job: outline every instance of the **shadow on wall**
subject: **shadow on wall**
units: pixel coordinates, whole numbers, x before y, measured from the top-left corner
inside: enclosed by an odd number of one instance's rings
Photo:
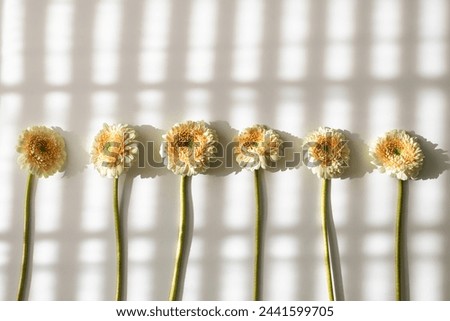
[[[424,137],[419,135],[412,131],[412,136],[417,138],[417,142],[419,143],[424,155],[424,161],[422,169],[419,175],[418,179],[423,180],[436,179],[446,171],[450,169],[450,160],[448,155],[448,151],[445,151],[438,147],[438,145],[431,142]]]
[[[90,162],[90,158],[89,153],[85,150],[77,133],[73,131],[66,131],[58,127],[54,129],[59,132],[64,138],[66,142],[66,147],[67,157],[66,162],[63,169],[64,177],[69,178],[77,175],[82,173],[87,167]]]

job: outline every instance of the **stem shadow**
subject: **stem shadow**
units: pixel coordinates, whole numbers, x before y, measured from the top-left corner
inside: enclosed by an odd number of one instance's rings
[[[409,212],[408,208],[409,192],[409,181],[404,182],[403,193],[402,207],[403,211],[402,226],[400,226],[401,232],[401,244],[403,245],[399,253],[402,264],[401,269],[401,273],[402,277],[400,285],[401,285],[401,293],[402,295],[400,299],[402,301],[410,301],[410,280],[409,275],[408,252],[408,246],[407,242],[408,236],[408,220]]]
[[[121,276],[123,281],[123,296],[124,300],[127,300],[128,277],[129,255],[128,247],[129,243],[128,225],[129,211],[130,202],[131,194],[133,187],[134,176],[129,175],[125,175],[125,179],[123,181],[119,207],[121,216],[121,222],[120,222],[122,230],[123,242],[123,275]]]
[[[194,216],[194,209],[192,195],[192,177],[187,177],[186,186],[186,199],[185,197],[186,205],[186,215],[187,233],[185,241],[183,244],[182,252],[184,253],[179,273],[179,288],[178,297],[175,298],[176,301],[182,300],[184,290],[184,286],[186,277],[189,258],[191,246],[193,238]]]
[[[336,230],[333,217],[333,212],[331,202],[331,193],[332,179],[330,183],[330,187],[328,190],[329,195],[327,195],[327,205],[328,211],[327,224],[329,243],[330,256],[332,273],[335,295],[336,301],[345,301],[345,293],[344,289],[342,273],[340,255],[337,236]]]
[[[259,257],[260,255],[259,273],[255,277],[255,282],[258,282],[259,286],[259,293],[256,295],[263,300],[264,286],[264,269],[266,240],[265,236],[266,234],[267,220],[267,190],[266,183],[265,170],[259,170],[258,172],[260,185],[258,186],[260,194],[259,205],[261,221],[260,226],[261,231],[260,246],[260,250]]]
[[[32,281],[33,269],[34,248],[35,234],[35,209],[34,211],[35,205],[35,197],[39,179],[36,177],[34,177],[31,188],[30,202],[29,223],[30,224],[29,249],[27,254],[28,256],[28,267],[24,276],[24,280],[25,286],[23,300],[28,301],[29,300],[30,290]]]

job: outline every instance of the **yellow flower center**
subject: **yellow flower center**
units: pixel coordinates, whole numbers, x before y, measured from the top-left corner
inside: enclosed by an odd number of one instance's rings
[[[206,155],[205,155],[208,144],[208,137],[204,135],[204,130],[201,128],[187,126],[187,128],[181,128],[178,132],[174,133],[173,137],[170,141],[168,148],[168,153],[172,159],[181,161],[186,164],[191,164],[194,162],[203,162]]]
[[[343,148],[343,144],[342,140],[338,137],[330,136],[332,137],[326,136],[320,136],[310,150],[310,152],[314,159],[318,160],[321,164],[321,166],[331,166],[333,163],[342,159]]]
[[[40,152],[44,153],[48,150],[47,145],[48,144],[44,141],[39,141],[37,144],[37,148],[38,148]]]
[[[45,171],[53,167],[55,163],[58,159],[60,152],[59,148],[54,141],[52,141],[51,137],[45,137],[42,135],[30,135],[26,144],[28,152],[27,157],[30,164],[33,164],[38,167]]]
[[[186,131],[182,131],[182,132],[176,134],[175,137],[174,142],[177,147],[185,147],[192,148],[194,144],[194,138],[192,134],[190,132]]]
[[[380,144],[376,149],[376,153],[381,161],[385,166],[397,168],[399,167],[406,166],[415,162],[415,151],[414,147],[410,144],[406,143],[400,139],[391,137]]]
[[[98,139],[98,143],[96,147],[97,150],[96,155],[98,155],[108,167],[113,167],[117,166],[122,163],[125,151],[124,140],[124,136],[122,132],[103,131]]]
[[[264,141],[264,135],[263,131],[257,128],[252,128],[247,132],[239,136],[239,140],[238,142],[241,148],[241,149],[248,150],[253,152],[257,152],[258,148],[260,145],[260,143]]]

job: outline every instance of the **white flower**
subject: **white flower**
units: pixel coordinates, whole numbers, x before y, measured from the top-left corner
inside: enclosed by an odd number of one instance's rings
[[[320,127],[319,129],[309,134],[304,141],[303,149],[306,153],[305,159],[307,167],[320,178],[330,179],[340,177],[342,174],[345,168],[349,167],[350,154],[350,150],[347,143],[348,141],[344,135],[344,134],[337,130],[326,127]]]
[[[61,170],[66,160],[65,142],[63,138],[59,133],[52,129],[44,126],[32,126],[23,131],[19,137],[19,142],[17,148],[17,152],[19,153],[18,162],[21,168],[26,170],[37,177],[44,177],[46,178]]]
[[[385,172],[390,175],[400,180],[416,179],[423,165],[424,155],[419,145],[415,139],[402,130],[393,130],[384,134],[382,137],[378,138],[375,144],[370,150],[370,154],[373,159],[372,163],[383,173]]]
[[[239,145],[234,148],[234,153],[236,156],[236,160],[241,168],[245,168],[253,171],[261,168],[265,169],[269,166],[269,162],[276,162],[280,157],[280,149],[283,142],[278,134],[274,130],[270,129],[263,125],[255,125],[241,131],[237,137],[233,140]]]
[[[136,138],[137,136],[136,131],[126,124],[116,124],[112,125],[104,124],[103,127],[95,137],[91,150],[91,161],[95,168],[102,176],[106,176],[112,178],[118,178],[125,170],[129,168],[134,160],[138,150]]]
[[[205,172],[209,167],[210,162],[217,150],[216,145],[218,141],[216,131],[208,127],[204,121],[188,121],[175,124],[163,137],[164,142],[161,146],[161,154],[169,170],[173,171],[176,175],[190,176]]]

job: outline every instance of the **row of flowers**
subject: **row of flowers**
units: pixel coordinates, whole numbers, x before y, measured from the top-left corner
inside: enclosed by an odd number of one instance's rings
[[[160,152],[168,169],[179,175],[191,176],[207,172],[210,162],[217,152],[218,137],[214,129],[209,128],[205,122],[188,121],[174,125],[164,137]],[[37,177],[48,177],[63,169],[67,157],[64,139],[56,130],[43,126],[28,127],[20,136],[18,147],[20,167]],[[137,133],[132,127],[122,124],[104,125],[94,140],[90,153],[93,166],[103,176],[114,178],[119,176],[130,167],[137,158],[138,149]],[[382,172],[386,172],[402,180],[417,178],[423,162],[424,156],[416,139],[403,130],[393,130],[386,133],[375,142],[370,149],[373,164]],[[326,127],[321,127],[304,138],[303,147],[308,156],[307,167],[320,178],[339,178],[349,165],[350,151],[346,137],[341,131]],[[243,130],[234,139],[234,153],[238,164],[243,168],[251,170],[266,169],[281,158],[283,141],[277,132],[262,125],[256,125]]]
[[[169,300],[180,300],[182,296],[183,280],[183,269],[187,263],[188,243],[187,186],[191,177],[197,174],[206,172],[217,150],[218,137],[215,131],[202,121],[186,121],[175,125],[164,135],[160,152],[168,169],[181,176],[180,201],[180,219],[179,232],[172,283],[169,296]],[[29,172],[25,200],[24,235],[22,262],[17,299],[25,301],[30,284],[30,273],[32,246],[31,215],[31,192],[34,178],[48,177],[63,169],[67,156],[64,138],[56,130],[43,126],[35,126],[25,129],[20,136],[17,150],[19,154],[18,160],[21,167]],[[124,249],[118,194],[118,178],[136,161],[139,150],[136,131],[130,126],[123,124],[109,125],[105,124],[95,138],[91,150],[91,162],[96,170],[102,175],[113,179],[113,203],[116,240],[116,300],[125,300],[123,280],[125,271],[123,255]],[[403,130],[392,130],[380,137],[370,149],[373,164],[381,171],[398,178],[398,194],[395,267],[396,273],[396,297],[399,301],[404,298],[402,284],[404,265],[402,250],[404,246],[403,231],[403,189],[405,180],[417,178],[425,157],[416,139]],[[274,130],[262,125],[255,125],[241,131],[234,139],[236,143],[234,152],[238,165],[253,172],[255,185],[255,238],[253,299],[262,300],[263,222],[261,192],[260,171],[268,168],[269,164],[280,160],[283,142],[279,134]],[[350,150],[345,136],[342,131],[326,127],[322,127],[307,136],[304,140],[304,147],[308,155],[308,168],[322,180],[321,212],[324,253],[329,299],[335,301],[335,291],[330,254],[328,223],[331,213],[329,206],[330,180],[342,176],[350,161]]]

